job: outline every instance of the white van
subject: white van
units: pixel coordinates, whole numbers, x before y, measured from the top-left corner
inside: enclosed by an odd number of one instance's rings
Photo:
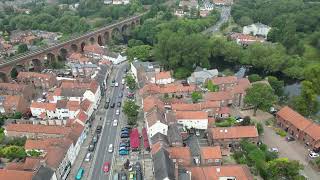
[[[110,144],[108,148],[108,152],[111,153],[113,152],[113,144]]]

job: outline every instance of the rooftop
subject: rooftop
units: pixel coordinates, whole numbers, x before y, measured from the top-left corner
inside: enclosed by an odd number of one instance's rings
[[[200,148],[201,154],[201,158],[204,159],[220,159],[222,158],[220,146],[215,146],[213,147],[202,147]]]
[[[301,115],[287,106],[285,106],[277,112],[277,116],[278,116],[285,120],[286,121],[290,122],[292,125],[301,130],[303,130],[313,123],[309,120],[305,118]]]
[[[30,124],[8,124],[10,125],[6,125],[5,128],[6,131],[21,132],[35,133],[52,134],[65,135],[71,131],[71,128],[67,127],[57,126],[36,125]]]
[[[225,84],[229,84],[236,83],[237,81],[237,77],[233,76],[225,76],[223,77],[214,77],[212,80],[213,84],[218,85]]]
[[[207,120],[208,118],[208,113],[203,111],[176,111],[176,116],[177,120],[190,119],[203,119]]]
[[[254,126],[236,126],[234,127],[219,127],[211,128],[210,131],[211,134],[213,139],[229,139],[246,138],[253,138],[258,137],[258,133],[256,127]]]

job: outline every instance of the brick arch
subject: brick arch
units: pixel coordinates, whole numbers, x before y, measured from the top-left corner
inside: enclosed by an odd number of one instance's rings
[[[28,70],[31,71],[40,72],[42,69],[42,63],[40,59],[39,58],[35,58],[31,60],[30,60],[27,67],[28,67]]]
[[[77,52],[79,48],[77,44],[71,44],[70,46],[70,50],[73,52]]]
[[[96,42],[96,38],[94,37],[90,37],[89,40],[90,44],[95,44]]]
[[[101,46],[105,45],[104,44],[103,35],[99,34],[97,37],[97,43]]]
[[[58,60],[63,61],[65,61],[68,56],[69,52],[67,48],[60,48],[58,56]]]
[[[83,52],[84,50],[84,46],[85,48],[86,42],[84,41],[80,43],[80,52]]]
[[[103,33],[103,38],[106,45],[110,40],[111,38],[110,39],[111,33],[108,31],[107,31]]]

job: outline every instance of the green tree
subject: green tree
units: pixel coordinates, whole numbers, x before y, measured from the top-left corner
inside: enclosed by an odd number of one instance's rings
[[[311,82],[312,82],[314,90],[316,90],[319,95],[320,93],[320,64],[314,64],[307,66],[307,67],[304,72],[304,75],[305,79]]]
[[[191,95],[193,103],[197,103],[201,98],[202,100],[202,96],[201,92],[195,92],[197,91],[193,92],[192,93]]]
[[[304,81],[300,84],[302,84],[301,91],[300,95],[298,96],[293,97],[290,104],[291,104],[292,107],[301,114],[305,116],[309,117],[317,113],[318,112],[320,107],[317,99],[317,95],[315,89],[314,90],[314,85],[312,82],[308,81]]]
[[[20,44],[18,47],[17,53],[19,53],[17,54],[23,53],[28,51],[28,48],[26,44]]]
[[[268,76],[267,78],[270,85],[274,90],[276,95],[280,97],[281,96],[283,96],[284,92],[284,81],[280,80],[277,79],[279,78],[272,76]]]
[[[257,130],[259,135],[262,135],[264,131],[263,124],[260,122],[259,121],[256,125]]]
[[[131,48],[135,46],[139,46],[144,45],[143,41],[134,39],[130,39],[128,42],[128,47]]]
[[[18,72],[16,68],[13,68],[10,73],[11,78],[15,79],[18,75]]]
[[[132,91],[136,89],[137,85],[135,80],[133,76],[131,74],[127,74],[125,78],[125,81],[130,90],[132,90]]]
[[[208,80],[205,85],[205,89],[206,88],[211,92],[215,92],[219,91],[219,86],[214,84],[213,83],[211,80]]]
[[[250,17],[246,16],[242,16],[239,20],[239,22],[238,20],[239,25],[243,26],[247,26],[248,25],[253,24],[253,21]]]
[[[252,74],[248,76],[249,81],[252,83],[252,82],[261,81],[262,79],[262,77],[257,74]]]
[[[137,105],[136,105],[134,101],[128,100],[124,103],[123,109],[122,111],[124,112],[128,119],[128,124],[131,125],[135,125],[137,121],[137,116],[138,118],[139,111],[138,111],[140,107]]]
[[[7,146],[1,149],[0,150],[0,156],[7,158],[11,160],[15,159],[16,158],[22,159],[26,157],[26,153],[24,147],[18,146]]]
[[[303,170],[304,166],[297,161],[295,160],[289,160],[286,158],[279,158],[269,161],[267,164],[267,171],[269,175],[269,179],[273,180],[286,179],[296,179],[300,176],[299,173],[300,170]]]
[[[133,58],[137,58],[138,60],[145,61],[150,60],[152,53],[152,47],[149,45],[141,45],[139,46],[135,46],[131,48],[129,48],[127,49],[127,53],[128,59],[131,61],[135,59]]]
[[[253,115],[255,116],[258,109],[267,110],[277,101],[277,97],[274,93],[273,89],[268,85],[260,83],[256,84],[252,84],[254,85],[250,88],[246,90],[246,95],[244,100],[245,102],[246,103],[253,106],[254,110],[254,111]]]
[[[39,157],[41,154],[42,153],[34,150],[29,150],[28,152],[27,150],[27,155],[33,157]]]

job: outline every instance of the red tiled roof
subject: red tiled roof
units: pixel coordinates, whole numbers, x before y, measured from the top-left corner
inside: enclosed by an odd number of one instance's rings
[[[89,109],[92,104],[92,102],[90,100],[86,99],[82,101],[80,105],[81,109],[85,111],[86,112],[88,112]]]
[[[87,119],[88,121],[88,116],[84,111],[80,110],[81,111],[77,114],[76,118],[80,120],[81,122],[86,123]]]
[[[252,180],[254,179],[247,166],[245,165],[224,165],[222,166],[202,166],[187,167],[187,171],[191,171],[191,179],[194,180],[218,180],[220,176],[222,178],[229,177],[233,177],[237,179],[235,180]]]
[[[178,83],[173,83],[171,84],[167,84],[163,86],[161,86],[154,84],[147,84],[141,89],[140,90],[140,94],[150,94],[159,93],[163,94],[168,93],[190,93],[196,90],[196,86],[195,85],[183,86],[182,84]]]
[[[144,112],[148,112],[149,111],[153,108],[156,107],[162,110],[164,110],[164,103],[158,98],[154,96],[149,96],[143,99],[143,106]]]
[[[202,147],[200,148],[201,154],[201,158],[204,159],[220,159],[222,158],[220,146],[214,146],[212,147]]]
[[[12,170],[0,169],[0,179],[3,180],[32,180],[33,174],[33,172],[28,171],[24,171]]]
[[[208,113],[207,112],[199,111],[178,111],[177,110],[176,115],[177,120],[190,119],[206,119],[207,121],[208,117]]]
[[[83,49],[85,52],[90,52],[98,54],[104,54],[104,49],[100,46],[97,44],[94,44],[90,45],[85,45]]]
[[[192,158],[191,151],[189,147],[170,147],[167,149],[169,153],[170,159],[178,159],[178,163],[180,158],[180,160],[182,159],[186,162],[183,162],[187,165],[191,163]]]
[[[200,111],[205,109],[218,108],[220,107],[220,103],[216,101],[205,101],[207,102],[203,102],[194,104],[186,103],[182,103],[172,104],[171,106],[173,110],[180,111]]]
[[[301,130],[303,130],[313,123],[309,120],[305,118],[301,115],[287,106],[286,106],[277,112],[277,116],[281,117],[284,120],[291,123],[293,126]]]
[[[86,62],[90,61],[90,59],[80,53],[72,53],[69,57],[68,59],[72,61]]]
[[[156,73],[155,78],[157,80],[163,79],[167,79],[171,78],[171,75],[170,71],[164,71],[162,72]]]
[[[46,74],[34,72],[19,72],[18,77],[17,75],[17,79],[32,78],[38,78],[46,80],[50,80],[51,78],[55,78],[55,75],[47,73]]]
[[[28,86],[21,84],[5,83],[0,83],[0,89],[12,90],[13,91],[21,92]]]
[[[264,40],[265,39],[254,36],[240,33],[233,33],[232,35],[231,33],[231,38],[235,40],[239,40],[241,42],[253,42],[257,41],[260,42],[264,42]]]
[[[307,127],[307,128],[303,131],[311,137],[316,141],[320,140],[320,126],[318,124],[314,123],[313,123]]]
[[[80,109],[80,105],[79,101],[68,101],[67,103],[67,107],[69,110],[70,111],[76,111]]]
[[[71,129],[67,127],[57,126],[36,125],[31,124],[10,124],[5,126],[6,131],[21,132],[37,133],[54,134],[64,135],[70,132]]]
[[[232,96],[230,92],[224,91],[221,91],[217,92],[208,92],[205,94],[205,98],[204,98],[205,100],[214,101],[230,100],[232,100]]]
[[[233,76],[226,76],[224,77],[214,77],[212,80],[213,84],[218,85],[225,84],[229,84],[236,83],[237,81],[237,77]]]
[[[234,127],[221,127],[211,128],[210,131],[211,134],[213,139],[227,139],[244,138],[251,138],[258,137],[258,133],[256,127],[254,126],[236,126]]]
[[[245,90],[251,86],[250,81],[246,78],[241,78],[240,80],[239,78],[237,85],[232,89],[232,93],[235,94],[245,93]]]
[[[221,107],[221,108],[218,113],[221,114],[230,114],[230,108],[228,107]]]

